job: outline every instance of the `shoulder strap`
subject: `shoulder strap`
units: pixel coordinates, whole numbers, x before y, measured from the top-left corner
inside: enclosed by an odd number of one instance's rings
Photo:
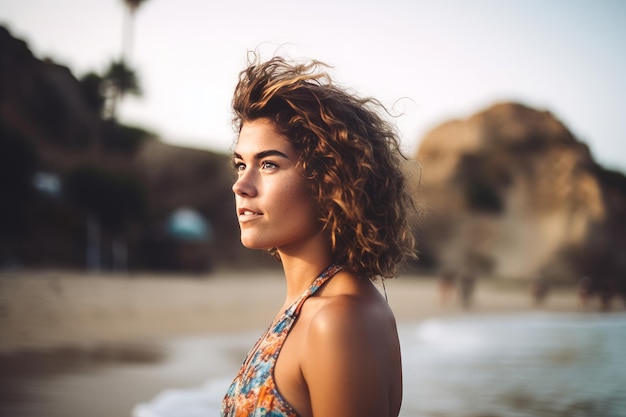
[[[312,295],[337,273],[343,269],[343,265],[338,263],[334,263],[328,267],[314,280],[310,286],[298,300],[296,303],[294,303],[287,313],[290,315],[298,315],[302,306],[307,299]]]

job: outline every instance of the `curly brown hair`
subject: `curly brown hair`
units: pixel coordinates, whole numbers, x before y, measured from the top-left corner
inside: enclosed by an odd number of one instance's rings
[[[399,265],[409,257],[415,257],[413,234],[410,225],[410,214],[413,204],[407,189],[407,180],[403,174],[402,165],[407,159],[401,152],[397,132],[379,113],[385,107],[374,98],[360,98],[355,94],[350,94],[333,82],[325,69],[330,67],[320,61],[288,62],[284,57],[274,57],[262,63],[255,53],[249,61],[247,68],[240,72],[232,103],[235,128],[239,131],[245,122],[265,118],[272,120],[277,130],[289,139],[299,156],[298,167],[308,180],[312,191],[320,206],[320,217],[325,229],[330,232],[334,257],[357,275],[371,279],[397,276]]]

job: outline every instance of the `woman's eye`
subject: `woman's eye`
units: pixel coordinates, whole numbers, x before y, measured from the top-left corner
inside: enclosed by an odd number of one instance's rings
[[[270,169],[277,168],[277,165],[272,162],[268,161],[263,161],[261,165],[262,169]]]
[[[245,168],[245,164],[244,164],[240,162],[234,162],[233,165],[235,171],[238,172],[243,171]]]

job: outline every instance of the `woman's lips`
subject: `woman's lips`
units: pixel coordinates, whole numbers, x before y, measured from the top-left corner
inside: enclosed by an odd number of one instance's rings
[[[248,221],[253,220],[263,215],[262,214],[262,213],[246,208],[242,208],[238,210],[238,217],[240,222],[244,222]]]

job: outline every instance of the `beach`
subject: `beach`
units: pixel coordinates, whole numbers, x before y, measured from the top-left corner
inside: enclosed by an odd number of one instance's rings
[[[280,270],[248,271],[225,270],[203,275],[165,274],[115,274],[66,271],[28,271],[0,273],[0,354],[28,348],[45,348],[62,346],[91,345],[105,342],[159,339],[188,334],[249,330],[265,326],[273,317],[284,298],[284,284]],[[414,321],[436,316],[467,313],[453,297],[447,305],[440,304],[437,282],[434,278],[402,275],[397,278],[386,281],[385,287],[389,301],[398,321]],[[505,285],[488,281],[479,281],[473,299],[472,314],[517,312],[534,308],[528,285]],[[563,287],[552,291],[542,309],[553,311],[575,311],[579,309],[575,288]]]
[[[148,401],[166,388],[189,387],[201,384],[208,373],[227,373],[231,371],[212,362],[207,354],[215,345],[203,345],[203,337],[210,335],[228,335],[242,338],[241,348],[233,354],[235,364],[248,344],[272,319],[283,302],[285,286],[279,269],[258,271],[220,270],[204,275],[134,273],[128,274],[89,273],[75,271],[16,271],[0,273],[0,360],[4,371],[0,381],[0,411],[18,417],[44,415],[128,417],[133,405]],[[456,296],[442,304],[437,278],[402,275],[377,286],[387,297],[399,323],[415,323],[433,318],[472,315],[499,315],[533,311],[552,312],[581,312],[575,287],[561,286],[552,289],[543,305],[534,306],[529,284],[478,280],[470,310],[464,309]],[[174,361],[165,359],[174,351],[186,353]]]

